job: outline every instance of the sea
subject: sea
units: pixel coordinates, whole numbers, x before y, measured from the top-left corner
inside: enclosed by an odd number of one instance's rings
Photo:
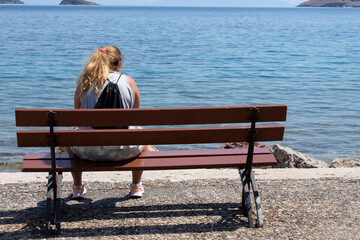
[[[25,152],[48,152],[47,148],[37,149],[17,148],[16,131],[20,129],[15,127],[15,108],[72,108],[76,80],[83,68],[86,60],[97,47],[111,45],[119,47],[124,55],[124,67],[121,71],[136,80],[141,96],[141,108],[166,107],[228,106],[262,104],[288,104],[288,111],[284,141],[266,144],[280,144],[329,163],[335,158],[346,157],[360,157],[360,9],[344,8],[225,8],[159,7],[57,6],[1,5],[0,13],[0,162],[20,162]],[[198,147],[189,144],[185,149]],[[171,148],[171,146],[157,146],[161,148]]]

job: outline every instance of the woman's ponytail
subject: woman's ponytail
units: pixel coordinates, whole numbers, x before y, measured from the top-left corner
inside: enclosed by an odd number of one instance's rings
[[[99,92],[98,87],[103,85],[108,77],[110,71],[117,71],[121,67],[121,63],[122,59],[120,50],[112,45],[108,47],[101,47],[95,50],[93,54],[92,54],[84,68],[83,73],[79,77],[77,84],[81,89],[83,93],[87,91],[94,85],[94,90],[97,95]]]

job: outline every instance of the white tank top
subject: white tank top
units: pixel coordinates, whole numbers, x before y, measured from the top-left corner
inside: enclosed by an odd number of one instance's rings
[[[118,85],[121,97],[121,100],[125,109],[132,108],[134,104],[134,95],[130,86],[128,82],[127,78],[125,74],[122,74],[119,80],[119,77],[121,73],[117,72],[111,71],[108,76],[108,80],[114,83],[118,81],[117,85]],[[107,86],[108,82],[107,80],[104,85],[98,87],[99,91],[98,97],[96,94],[94,90],[94,86],[91,87],[91,89],[84,93],[81,103],[81,109],[93,109],[95,106],[97,101],[101,94],[103,90],[106,86]]]

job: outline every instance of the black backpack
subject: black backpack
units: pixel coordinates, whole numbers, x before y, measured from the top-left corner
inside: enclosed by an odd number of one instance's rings
[[[107,79],[108,83],[106,87],[103,90],[94,108],[97,109],[122,108],[124,108],[123,104],[121,100],[121,95],[119,89],[118,84],[117,84],[120,79],[122,75],[121,73],[116,83],[111,82],[109,79]],[[113,127],[92,127],[95,129],[128,129],[128,126],[115,126]]]

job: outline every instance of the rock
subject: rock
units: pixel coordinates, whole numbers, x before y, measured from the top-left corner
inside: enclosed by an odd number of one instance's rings
[[[21,170],[22,166],[22,162],[0,162],[0,170],[3,171],[3,170],[10,171]]]
[[[156,147],[152,145],[148,145],[148,150],[151,151],[159,151]]]
[[[25,3],[19,0],[0,0],[0,4],[23,4]]]
[[[329,168],[328,164],[324,162],[310,157],[302,153],[293,150],[293,149],[276,144],[276,145],[273,146],[273,153],[278,163],[276,167],[279,168]]]
[[[360,167],[360,159],[354,158],[335,158],[330,165],[331,168],[339,168],[356,167]]]
[[[358,0],[309,0],[298,5],[298,7],[360,7],[360,1]]]
[[[242,148],[248,148],[248,143],[246,142],[230,142],[232,143],[227,143],[223,144],[220,148],[225,149]],[[254,148],[266,148],[270,150],[272,153],[272,147],[269,146],[261,143],[255,142],[254,146],[256,147]]]
[[[64,0],[59,4],[62,5],[99,5],[99,4],[83,0]]]

